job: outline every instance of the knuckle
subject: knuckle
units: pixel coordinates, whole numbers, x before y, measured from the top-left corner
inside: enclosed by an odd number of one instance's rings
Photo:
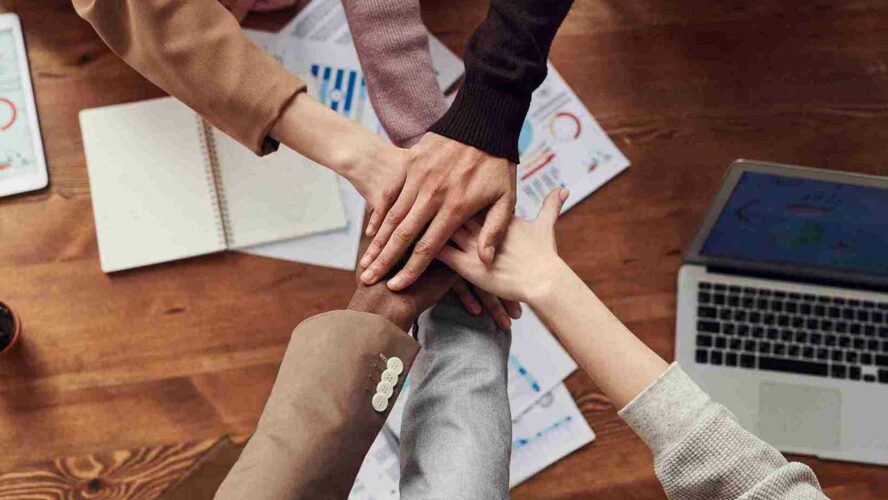
[[[390,210],[385,217],[385,221],[390,224],[395,225],[399,224],[402,219],[402,215],[398,211],[394,210]]]
[[[496,223],[491,225],[489,231],[489,237],[493,239],[498,241],[498,240],[502,239],[506,232],[506,228],[503,224]]]
[[[403,228],[399,228],[393,233],[392,238],[397,242],[403,244],[407,244],[411,243],[412,237],[411,232],[407,229]]]
[[[469,206],[468,205],[461,196],[457,197],[450,198],[442,207],[441,210],[448,218],[460,218],[463,220],[468,217]]]
[[[433,242],[423,239],[415,245],[413,253],[418,256],[423,257],[428,257],[432,255],[434,251],[434,246]]]
[[[394,201],[397,197],[399,193],[399,190],[391,186],[389,186],[384,188],[381,194],[383,202],[390,203]]]
[[[382,249],[382,244],[380,240],[374,238],[368,246],[367,251],[369,253],[378,253],[378,251]]]
[[[449,191],[449,185],[442,180],[440,180],[431,185],[430,192],[429,194],[436,199],[441,199],[446,198]]]
[[[389,268],[389,264],[391,260],[387,255],[383,254],[378,257],[372,267],[376,273],[380,273],[384,270]]]

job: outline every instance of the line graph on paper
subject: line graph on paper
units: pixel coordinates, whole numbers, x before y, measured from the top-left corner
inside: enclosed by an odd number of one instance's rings
[[[542,391],[540,384],[534,376],[521,362],[516,355],[510,353],[508,360],[508,391],[510,400],[521,398],[523,393],[530,392],[534,394],[538,394]]]

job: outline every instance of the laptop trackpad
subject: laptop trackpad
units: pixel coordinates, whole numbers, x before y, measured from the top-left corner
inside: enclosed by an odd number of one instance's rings
[[[759,434],[762,439],[778,448],[805,449],[838,449],[841,444],[841,396],[839,390],[785,384],[770,382],[764,382],[759,385]]]

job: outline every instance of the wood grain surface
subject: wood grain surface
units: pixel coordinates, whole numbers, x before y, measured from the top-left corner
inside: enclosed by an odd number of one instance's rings
[[[24,322],[22,342],[0,362],[0,469],[0,498],[18,498],[28,480],[36,491],[72,491],[95,478],[124,498],[149,498],[166,476],[223,434],[247,435],[257,421],[293,326],[308,316],[345,305],[354,285],[351,273],[232,253],[213,255],[108,276],[100,272],[86,170],[77,116],[81,109],[155,97],[163,94],[115,57],[64,0],[0,0],[0,10],[18,12],[24,24],[50,174],[49,189],[0,200],[0,298],[18,311]],[[629,327],[662,356],[673,358],[676,271],[729,162],[741,157],[876,174],[888,174],[888,1],[862,0],[757,1],[577,0],[552,47],[551,60],[630,160],[631,168],[569,212],[556,229],[564,258]],[[514,499],[625,498],[664,498],[653,472],[650,453],[586,376],[578,373],[568,379],[568,386],[598,436],[596,441],[513,490]],[[888,468],[793,457],[810,465],[832,498],[888,498]],[[486,3],[468,0],[423,1],[424,18],[432,31],[458,53],[485,12]],[[250,17],[248,26],[279,29],[296,11]],[[130,479],[153,467],[157,476],[144,481]],[[25,470],[40,470],[39,475],[14,475]],[[56,457],[92,457],[73,462]]]

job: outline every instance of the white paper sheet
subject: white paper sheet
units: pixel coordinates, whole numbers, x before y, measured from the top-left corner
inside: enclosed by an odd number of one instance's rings
[[[519,141],[520,164],[518,170],[518,187],[516,213],[521,218],[534,218],[546,194],[556,187],[565,187],[571,192],[561,211],[566,211],[628,167],[629,161],[612,142],[577,96],[550,63],[547,77],[540,87],[534,92],[528,114],[523,126]]]
[[[513,321],[511,345],[508,364],[508,393],[512,417],[514,421],[558,385],[578,367],[575,362],[527,306],[523,304],[523,316],[518,320]],[[394,404],[386,423],[396,437],[400,437],[403,409],[407,399],[410,387],[410,380],[408,375],[398,399]]]
[[[577,407],[569,392],[563,384],[560,384],[517,420],[513,422],[513,433],[512,454],[510,465],[510,488],[514,487],[569,454],[595,439],[594,433]]]
[[[386,430],[382,430],[377,436],[370,448],[362,464],[352,489],[348,497],[349,500],[399,500],[400,461],[398,449],[395,442],[388,435]]]
[[[508,389],[512,418],[516,419],[553,388],[559,384],[577,368],[576,363],[535,315],[527,305],[523,303],[523,313],[521,319],[513,321],[512,330],[512,343],[509,356],[508,369],[509,374]]]

